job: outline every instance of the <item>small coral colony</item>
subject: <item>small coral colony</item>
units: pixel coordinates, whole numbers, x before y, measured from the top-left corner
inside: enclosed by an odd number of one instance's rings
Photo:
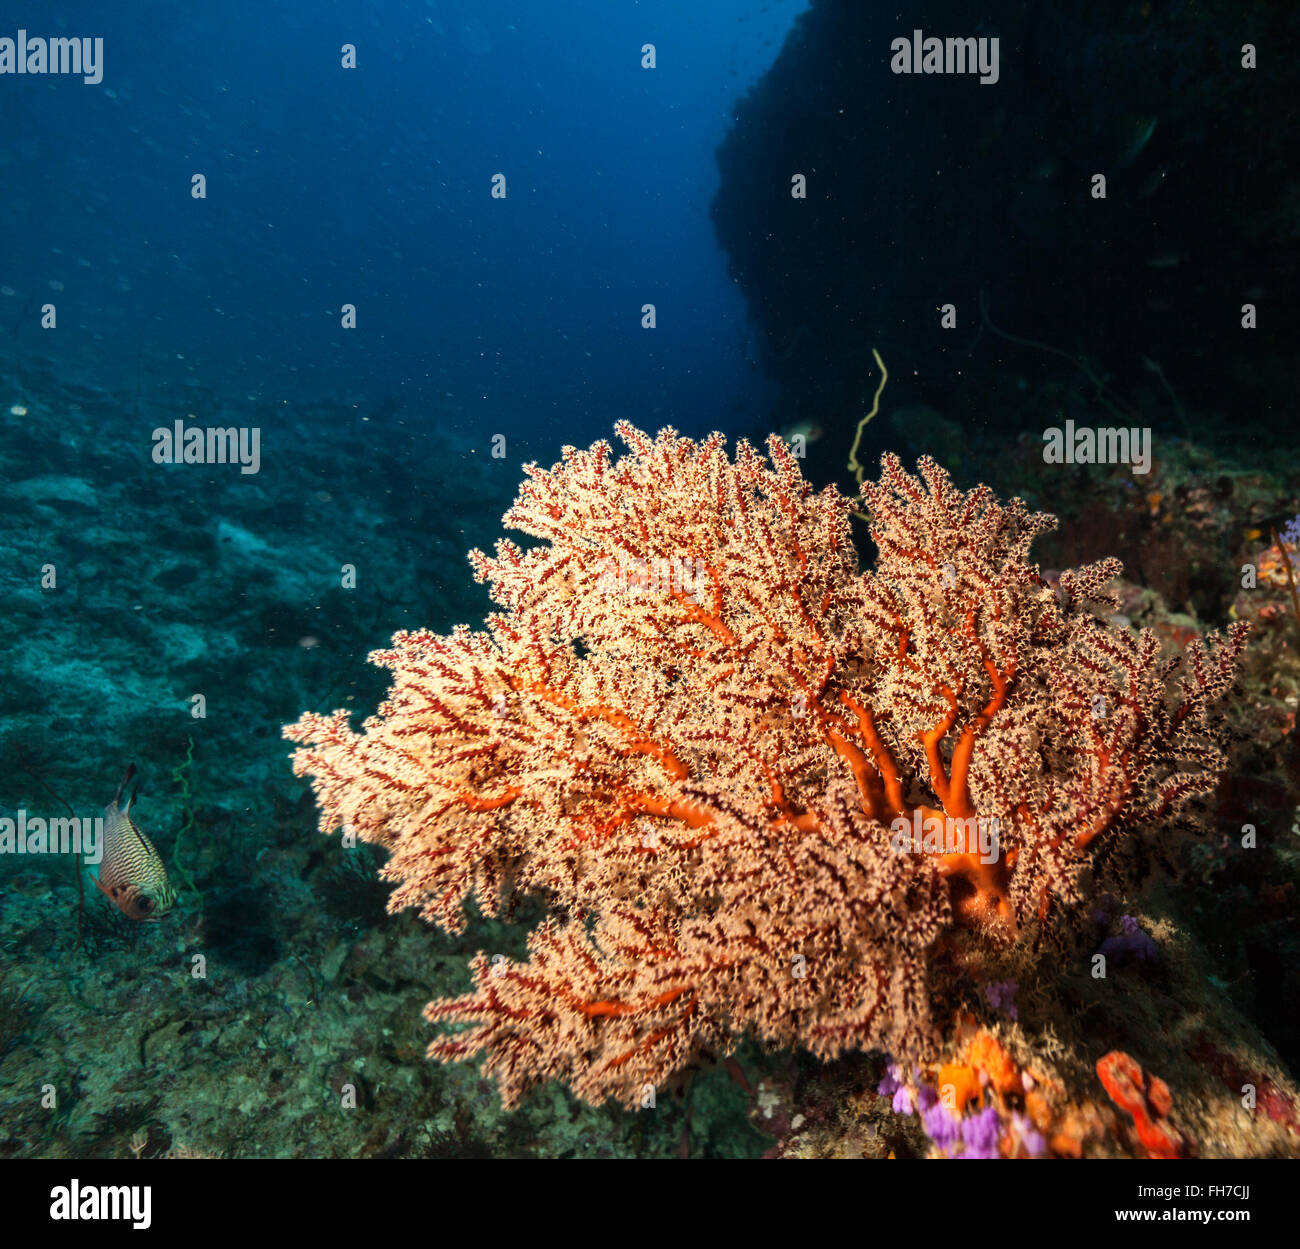
[[[912,475],[891,455],[855,501],[832,486],[815,492],[779,438],[760,450],[617,426],[625,455],[603,442],[528,473],[504,525],[534,540],[470,554],[497,607],[481,631],[403,632],[371,659],[392,672],[391,693],[358,734],[344,712],[305,715],[290,728],[296,772],[312,778],[324,832],[344,827],[387,850],[392,909],[413,906],[449,932],[464,929],[468,902],[492,916],[514,895],[540,896],[549,907],[521,962],[481,952],[473,961],[474,991],[427,1005],[427,1019],[451,1025],[429,1049],[443,1061],[480,1056],[508,1106],[551,1078],[588,1100],[635,1107],[733,1052],[743,1038],[828,1059],[857,1050],[885,1056],[880,1090],[896,1112],[920,1114],[938,1153],[1039,1155],[1061,1136],[1044,1082],[975,1016],[972,1002],[1014,1007],[1016,970],[1088,963],[1094,908],[1130,896],[1197,822],[1225,764],[1221,700],[1234,681],[1247,627],[1192,641],[1178,658],[1164,658],[1156,636],[1112,621],[1115,559],[1044,577],[1030,558],[1031,542],[1057,522],[980,486],[965,493],[929,458]],[[1139,1131],[1139,1150],[1176,1155],[1184,1143],[1165,1117],[1169,1091],[1126,1054],[1109,1055],[1100,1076]],[[859,506],[877,556],[862,568],[851,530]]]

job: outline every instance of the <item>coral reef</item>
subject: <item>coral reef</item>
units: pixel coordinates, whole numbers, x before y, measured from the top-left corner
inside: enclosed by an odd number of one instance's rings
[[[1224,763],[1215,704],[1232,683],[1245,628],[1162,661],[1159,638],[1097,617],[1120,565],[1112,559],[1061,574],[1053,587],[1028,560],[1029,544],[1055,521],[980,487],[964,493],[928,458],[914,478],[891,456],[862,494],[878,556],[874,570],[860,571],[849,530],[853,502],[832,488],[814,494],[784,443],[769,440],[770,464],[744,441],[729,460],[720,434],[695,443],[666,428],[654,439],[621,423],[631,454],[617,460],[605,442],[529,474],[504,524],[539,541],[527,552],[508,540],[470,560],[500,608],[482,632],[404,632],[372,659],[395,676],[388,698],[356,734],[346,712],[305,715],[285,733],[298,743],[294,771],[312,778],[325,832],[342,826],[390,852],[383,876],[401,883],[390,899],[457,933],[471,898],[489,915],[518,892],[543,896],[553,913],[530,937],[528,961],[477,955],[474,993],[429,1004],[427,1018],[471,1025],[432,1044],[444,1060],[483,1054],[507,1105],[541,1081],[556,1077],[588,1100],[642,1105],[684,1072],[730,1051],[747,1031],[769,1046],[799,1046],[822,1058],[877,1047],[906,1062],[934,1047],[942,1028],[931,1007],[940,977],[967,975],[985,952],[1075,946],[1090,930],[1084,899],[1098,887],[1121,894],[1162,859],[1177,831],[1193,827]]]

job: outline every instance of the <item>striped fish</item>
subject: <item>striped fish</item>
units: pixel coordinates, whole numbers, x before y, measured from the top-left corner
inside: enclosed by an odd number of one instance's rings
[[[156,849],[130,818],[130,812],[136,798],[135,791],[125,805],[121,805],[122,794],[136,772],[133,764],[127,771],[114,799],[105,809],[102,855],[97,872],[92,867],[92,878],[99,890],[129,918],[136,921],[154,922],[169,912],[176,902],[176,894],[170,883],[162,860]]]

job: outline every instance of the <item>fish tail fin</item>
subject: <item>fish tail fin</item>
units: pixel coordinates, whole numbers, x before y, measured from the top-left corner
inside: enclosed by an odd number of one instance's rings
[[[115,796],[114,801],[114,806],[120,806],[122,795],[136,774],[136,768],[133,762],[128,767]],[[138,786],[132,793],[123,812],[128,812],[135,801],[138,791]]]

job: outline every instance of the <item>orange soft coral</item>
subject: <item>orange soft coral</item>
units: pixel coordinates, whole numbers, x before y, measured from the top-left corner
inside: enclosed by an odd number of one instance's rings
[[[1187,1143],[1183,1136],[1167,1122],[1172,1106],[1172,1098],[1166,1084],[1157,1077],[1147,1075],[1135,1059],[1121,1051],[1110,1051],[1096,1063],[1097,1074],[1111,1099],[1119,1108],[1132,1116],[1136,1138],[1150,1157],[1168,1159],[1183,1157],[1187,1151]]]

